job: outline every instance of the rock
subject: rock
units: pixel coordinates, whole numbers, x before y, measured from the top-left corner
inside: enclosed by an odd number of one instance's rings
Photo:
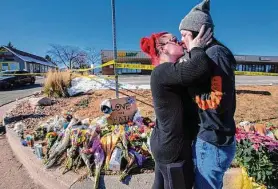
[[[38,98],[30,98],[29,100],[29,104],[30,102],[31,106],[35,107],[36,106],[48,106],[52,105],[52,100],[50,98],[46,97],[40,97]]]
[[[26,125],[22,122],[17,122],[14,126],[14,131],[23,130],[21,129],[26,129]]]

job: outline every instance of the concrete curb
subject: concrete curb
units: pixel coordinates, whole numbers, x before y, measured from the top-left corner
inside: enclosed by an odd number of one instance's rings
[[[20,143],[20,139],[16,135],[11,129],[7,129],[7,133],[6,135],[9,143],[16,157],[24,166],[28,172],[30,176],[34,181],[42,186],[46,189],[66,189],[73,188],[71,189],[77,188],[75,189],[82,188],[92,188],[93,182],[90,178],[82,182],[75,182],[80,176],[72,172],[69,172],[62,176],[62,170],[58,168],[54,168],[52,169],[46,170],[43,165],[42,160],[37,159],[33,153],[30,147],[23,147]],[[132,188],[134,189],[151,188],[154,177],[154,174],[143,174],[139,175],[133,175],[128,184],[121,183],[119,180],[119,175],[113,176],[102,176],[100,183],[100,188],[104,188],[111,189],[109,188],[118,189],[128,189]]]
[[[14,154],[19,162],[21,162],[28,172],[30,176],[34,181],[42,186],[47,189],[68,189],[77,179],[79,176],[71,172],[64,175],[61,174],[61,170],[59,168],[46,170],[43,165],[43,163],[41,160],[37,159],[31,148],[22,146],[19,139],[14,131],[6,127],[6,136],[10,146]],[[16,104],[15,101],[6,103],[6,105],[0,106],[0,108],[6,110],[6,113],[12,110]],[[17,99],[20,101],[28,98],[34,94]]]
[[[7,134],[8,141],[16,157],[24,166],[27,170],[33,180],[37,183],[41,185],[46,189],[81,189],[88,189],[92,188],[93,184],[93,179],[87,179],[81,182],[75,182],[80,176],[72,172],[69,172],[62,176],[62,169],[57,168],[46,170],[43,165],[42,161],[36,158],[32,151],[29,147],[24,147],[20,144],[20,140],[12,130],[7,129]],[[119,180],[119,175],[113,176],[102,176],[100,180],[100,189],[134,189],[151,188],[153,183],[154,177],[154,172],[149,174],[145,174],[133,175],[130,179],[128,184],[121,183]],[[224,189],[235,189],[233,182],[235,182],[233,178],[240,173],[241,173],[240,169],[231,169],[225,174],[224,181]]]
[[[9,143],[16,157],[24,166],[33,180],[47,189],[68,189],[71,185],[78,177],[77,175],[71,172],[68,173],[64,175],[61,174],[61,170],[59,168],[46,170],[43,165],[43,164],[42,160],[37,159],[35,155],[33,153],[32,149],[28,147],[24,147],[20,144],[20,140],[12,130],[8,129],[7,128],[7,133],[6,135]]]

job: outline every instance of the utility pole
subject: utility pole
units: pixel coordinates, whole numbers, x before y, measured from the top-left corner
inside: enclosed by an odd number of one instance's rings
[[[115,4],[115,0],[111,0],[112,16],[112,26],[113,42],[114,59],[115,62],[114,67],[115,82],[116,98],[119,98],[118,77],[118,71],[116,67],[117,59],[117,51],[116,34],[116,21]]]

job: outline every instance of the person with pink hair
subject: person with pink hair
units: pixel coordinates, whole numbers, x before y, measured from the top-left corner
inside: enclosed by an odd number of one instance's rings
[[[156,117],[156,125],[152,133],[150,145],[153,156],[155,160],[155,177],[153,189],[192,189],[194,181],[194,174],[191,149],[192,141],[195,137],[194,129],[189,122],[188,111],[184,111],[186,106],[191,107],[193,102],[187,91],[189,86],[197,86],[209,80],[211,75],[210,68],[210,59],[204,51],[204,47],[211,42],[211,28],[206,31],[204,26],[196,38],[189,39],[189,45],[188,49],[191,59],[186,62],[182,62],[178,63],[179,59],[184,55],[184,48],[182,43],[178,42],[177,38],[168,32],[162,32],[153,34],[149,37],[145,37],[141,39],[140,44],[142,51],[146,53],[151,59],[152,63],[155,67],[151,75],[151,89]]]

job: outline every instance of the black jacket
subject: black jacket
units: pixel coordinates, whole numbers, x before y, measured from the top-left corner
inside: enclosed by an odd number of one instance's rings
[[[194,125],[190,124],[185,115],[185,106],[191,106],[192,100],[188,93],[188,87],[190,87],[198,85],[204,81],[209,81],[210,75],[209,58],[203,49],[199,48],[194,48],[191,52],[191,58],[189,61],[180,63],[164,63],[156,67],[151,74],[151,88],[155,112],[157,120],[156,121],[157,124],[152,133],[151,140],[151,149],[154,156],[155,160],[161,163],[173,163],[179,156],[185,140],[193,140],[191,126],[197,127]]]

